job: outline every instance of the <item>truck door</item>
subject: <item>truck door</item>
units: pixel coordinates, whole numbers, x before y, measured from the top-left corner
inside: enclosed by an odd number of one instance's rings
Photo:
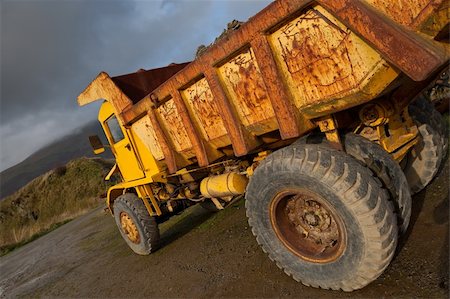
[[[135,149],[130,141],[126,131],[119,123],[115,115],[113,113],[110,117],[105,120],[103,124],[104,128],[108,131],[107,134],[112,150],[116,158],[116,162],[125,181],[130,181],[142,178],[144,177],[144,173],[140,166]]]

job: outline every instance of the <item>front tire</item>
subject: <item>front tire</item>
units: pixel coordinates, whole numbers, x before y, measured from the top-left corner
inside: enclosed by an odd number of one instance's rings
[[[344,153],[327,149],[322,146],[305,144],[302,148],[286,147],[267,157],[256,170],[247,188],[246,201],[247,217],[253,233],[264,251],[268,253],[270,258],[289,275],[306,285],[328,289],[351,291],[362,288],[378,277],[389,264],[394,254],[397,242],[397,226],[392,204],[388,201],[386,191],[380,187],[380,182],[372,176],[370,171]]]
[[[135,194],[127,193],[118,197],[114,202],[113,210],[116,224],[123,238],[129,247],[136,253],[140,255],[147,255],[153,252],[158,248],[160,238],[159,229],[155,217],[150,216],[143,202]]]

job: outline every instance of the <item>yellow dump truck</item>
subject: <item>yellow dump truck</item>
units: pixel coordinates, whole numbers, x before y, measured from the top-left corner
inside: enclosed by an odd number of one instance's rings
[[[145,255],[157,250],[159,238],[158,222],[196,202],[209,209],[221,210],[234,199],[245,194],[245,204],[249,223],[258,242],[276,264],[296,280],[313,287],[349,291],[361,288],[377,278],[389,264],[395,252],[398,237],[407,230],[411,213],[411,194],[424,188],[436,173],[447,147],[448,139],[441,117],[421,92],[443,77],[448,66],[448,25],[449,3],[442,0],[280,0],[274,2],[200,53],[194,61],[115,77],[102,72],[78,97],[79,106],[99,100],[103,101],[98,116],[117,162],[107,177],[119,172],[123,181],[108,190],[107,204],[125,241],[135,253]],[[96,154],[105,150],[97,136],[90,136]]]

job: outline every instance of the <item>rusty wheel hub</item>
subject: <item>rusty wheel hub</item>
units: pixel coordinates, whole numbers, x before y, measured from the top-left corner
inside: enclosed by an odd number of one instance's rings
[[[135,224],[129,215],[125,212],[121,212],[120,215],[120,219],[122,230],[126,235],[130,241],[136,244],[140,243],[140,236],[137,228]]]
[[[271,223],[278,237],[288,249],[298,256],[306,260],[314,262],[323,263],[334,261],[343,253],[345,246],[345,231],[343,223],[339,216],[324,198],[308,190],[282,191],[273,199],[270,211]]]

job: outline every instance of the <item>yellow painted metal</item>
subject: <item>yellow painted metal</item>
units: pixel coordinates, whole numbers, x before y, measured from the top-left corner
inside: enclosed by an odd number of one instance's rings
[[[122,111],[133,104],[132,102],[122,91],[114,82],[108,74],[102,71],[77,98],[77,101],[80,106],[83,106],[98,100],[105,100],[112,104],[115,107],[116,111]]]
[[[424,33],[433,37],[437,35],[450,21],[450,2],[444,0],[438,11],[435,13],[422,24],[420,30]],[[448,32],[446,32],[447,38],[448,36]]]
[[[255,170],[261,161],[265,159],[272,151],[261,151],[263,152],[259,152],[257,156],[253,159],[253,163],[248,167],[246,169],[246,173],[247,177],[251,177],[254,173]]]
[[[145,187],[150,183],[153,183],[155,178],[159,181],[165,181],[162,177],[165,167],[162,163],[156,160],[149,148],[141,139],[139,133],[135,130],[126,129],[121,123],[121,128],[124,139],[115,143],[110,131],[105,122],[115,115],[114,107],[109,103],[105,101],[102,105],[100,109],[98,118],[102,125],[108,140],[111,144],[111,148],[116,158],[116,164],[107,176],[107,180],[116,171],[118,167],[123,178],[124,182],[111,187],[108,191],[107,204],[111,211],[111,204],[114,199],[113,193],[116,197],[119,191],[131,188],[135,188],[139,196],[143,201],[151,215],[160,215],[162,214],[152,192]],[[147,199],[149,197],[151,201],[151,206]]]
[[[116,159],[117,164],[123,177],[126,181],[130,181],[143,178],[144,174],[143,169],[139,162],[135,147],[129,138],[127,129],[123,127],[119,119],[120,128],[123,138],[119,140],[114,140],[112,133],[107,123],[111,120],[116,117],[114,113],[114,107],[110,103],[105,101],[102,105],[100,109],[98,118],[105,132],[107,138],[111,146],[111,149]]]
[[[390,116],[394,113],[392,105],[386,102],[382,104],[375,102],[374,103],[370,103],[364,106],[359,112],[359,116],[364,125],[372,127],[375,127],[386,124],[388,121]]]
[[[336,112],[371,100],[380,94],[398,76],[398,72],[391,67],[378,53],[356,35],[320,6],[316,6],[280,28],[268,37],[286,83],[295,100],[295,105],[306,115],[312,118]]]
[[[155,214],[158,216],[162,215],[162,211],[160,209],[157,201],[155,197],[154,196],[153,191],[149,184],[139,186],[135,189],[137,189],[141,196],[140,196],[144,203],[150,215],[154,215]],[[148,202],[149,198],[152,205]],[[154,209],[154,214],[153,212]]]
[[[135,150],[135,154],[137,157],[140,164],[140,168],[144,171],[146,177],[156,177],[160,174],[166,169],[165,164],[156,160],[152,153],[147,146],[141,139],[137,134],[135,134],[133,130],[128,130],[129,138],[132,143]]]
[[[138,230],[135,224],[129,215],[125,212],[121,212],[119,216],[122,230],[131,242],[138,244],[140,241],[140,235]]]
[[[134,122],[131,128],[132,132],[142,141],[156,160],[164,160],[164,155],[158,141],[157,137],[149,118],[146,116],[139,119],[138,121]]]
[[[217,198],[211,198],[210,200],[212,201],[218,210],[223,210],[224,208],[224,207],[219,201]]]
[[[113,212],[112,205],[115,199],[122,194],[128,189],[132,188],[135,189],[139,198],[142,199],[150,215],[161,215],[162,213],[160,209],[157,201],[153,194],[153,193],[149,184],[153,182],[152,178],[145,178],[140,180],[129,182],[124,182],[117,184],[112,187],[108,189],[106,204],[110,211]],[[150,199],[150,202],[147,200]]]
[[[398,149],[395,152],[391,153],[391,155],[397,162],[401,162],[408,153],[413,146],[419,142],[419,138],[417,137],[416,137],[409,142]]]
[[[124,182],[108,189],[108,206],[119,195],[129,188],[134,188],[143,200],[150,214],[162,214],[149,184],[167,181],[164,159],[169,157],[168,152],[175,155],[175,159],[184,159],[175,169],[196,163],[193,142],[197,152],[206,151],[209,163],[217,161],[218,156],[209,153],[210,149],[219,149],[229,156],[234,156],[230,136],[249,140],[256,135],[266,134],[256,138],[263,142],[261,149],[275,148],[267,144],[278,142],[279,136],[273,132],[279,128],[283,117],[278,124],[273,111],[281,99],[270,98],[267,91],[271,80],[280,79],[279,86],[286,85],[287,102],[292,101],[296,110],[309,119],[314,119],[329,141],[337,147],[342,147],[332,114],[364,103],[385,94],[395,87],[393,83],[399,74],[373,47],[365,42],[322,7],[315,5],[287,16],[279,23],[264,27],[264,36],[269,42],[272,53],[266,51],[265,59],[256,60],[254,55],[259,53],[251,39],[242,38],[247,41],[210,56],[210,60],[200,65],[168,85],[163,84],[137,105],[135,99],[131,100],[106,73],[101,73],[78,98],[79,105],[84,105],[98,99],[106,99],[99,112],[99,119],[109,140]],[[417,139],[417,128],[402,120],[399,113],[387,113],[383,106],[375,106],[376,115],[366,118],[360,134],[378,142],[397,159],[401,158]],[[436,33],[448,16],[448,5],[431,21],[416,29],[410,26],[432,0],[400,0],[395,3],[388,0],[365,0],[377,7],[387,7],[383,12],[396,21],[413,29]],[[207,178],[201,182],[202,194],[209,197],[221,197],[243,193],[248,179],[236,173]],[[113,115],[117,116],[124,139],[115,143],[105,123]],[[273,56],[277,68],[271,78],[262,78],[262,72],[268,74],[263,63]],[[194,166],[176,174],[182,183],[196,181],[191,174]],[[258,163],[266,157],[268,152],[260,152],[246,172],[250,177]],[[236,123],[224,125],[223,115],[236,116]],[[197,145],[188,134],[197,133],[202,146]],[[180,98],[171,99],[179,93],[187,109],[187,117]],[[214,98],[212,89],[216,95],[222,95],[222,89],[226,99]],[[145,112],[152,108],[151,119]],[[193,123],[188,129],[186,124],[190,119]],[[238,31],[244,38],[247,31]],[[232,135],[234,124],[238,132]],[[127,127],[123,125],[123,119],[127,119]],[[211,67],[207,73],[203,67]],[[249,150],[254,150],[254,146],[248,146]]]
[[[408,114],[405,108],[403,115],[395,114],[389,118],[389,121],[387,125],[377,127],[377,131],[379,138],[380,145],[384,148],[387,152],[392,153],[398,149],[408,144],[417,137],[418,133],[417,127],[410,121],[408,125]],[[406,118],[406,122],[402,120]]]
[[[243,194],[248,183],[248,179],[246,176],[233,172],[223,174],[221,175],[208,177],[202,180],[200,186],[200,191],[203,196],[207,198],[220,198],[238,195]]]
[[[336,149],[342,150],[343,148],[337,128],[336,122],[333,116],[332,115],[328,115],[319,119],[317,122],[322,133],[323,132],[324,132],[327,139],[333,147],[338,148]]]
[[[386,151],[392,155],[395,160],[400,161],[406,155],[408,151],[418,140],[418,129],[409,115],[407,107],[401,111],[397,111],[396,107],[386,100],[379,100],[368,104],[361,108],[359,114],[362,123],[355,132],[368,139],[379,143]]]
[[[94,154],[96,154],[97,155],[102,153],[105,152],[105,148],[103,147],[104,148],[95,149],[93,150]]]
[[[105,178],[106,181],[110,180],[111,176],[118,170],[117,168],[117,164],[114,164],[114,165],[109,172]]]

